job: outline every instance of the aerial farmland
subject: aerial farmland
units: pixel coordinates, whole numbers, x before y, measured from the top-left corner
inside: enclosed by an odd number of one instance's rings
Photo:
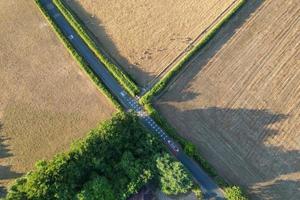
[[[0,96],[0,187],[2,196],[8,183],[26,173],[34,167],[34,163],[38,160],[51,158],[56,154],[63,151],[69,147],[72,141],[85,136],[87,132],[101,121],[110,117],[116,110],[107,98],[102,95],[94,85],[80,69],[56,35],[33,1],[10,0],[0,2]]]
[[[250,1],[218,34],[185,68],[182,72],[168,88],[156,103],[157,108],[177,130],[179,134],[196,144],[199,150],[221,175],[232,182],[243,186],[250,195],[251,199],[284,199],[295,200],[300,199],[300,131],[300,14],[300,2],[296,0],[281,1]]]
[[[185,52],[191,48],[211,25],[215,23],[236,4],[237,0],[225,0],[221,1],[213,0],[208,1],[188,0],[167,0],[163,1],[159,0],[135,1],[130,0],[122,1],[121,0],[113,1],[99,0],[101,1],[69,0],[64,0],[86,26],[103,49],[135,80],[139,85],[143,87],[172,67]]]
[[[133,200],[150,199],[167,200],[300,200],[300,0],[294,0],[201,0],[113,0],[8,0],[0,3],[0,200],[58,200],[62,199],[87,200]]]

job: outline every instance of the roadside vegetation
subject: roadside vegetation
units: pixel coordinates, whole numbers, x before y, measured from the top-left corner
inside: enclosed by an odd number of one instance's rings
[[[198,163],[218,184],[224,191],[225,195],[228,200],[247,200],[246,194],[242,191],[240,187],[231,185],[229,184],[219,176],[213,168],[201,155],[197,150],[195,145],[191,142],[180,136],[172,126],[167,122],[165,118],[161,116],[159,112],[156,110],[152,104],[152,100],[163,91],[170,82],[183,68],[217,33],[230,19],[246,2],[246,0],[240,0],[236,7],[231,10],[216,26],[212,28],[188,54],[171,70],[149,91],[142,97],[141,96],[140,102],[145,108],[152,118],[171,136],[180,143],[184,151]]]
[[[186,154],[192,158],[210,175],[223,190],[225,194],[226,199],[231,200],[246,200],[248,199],[246,195],[239,186],[232,185],[227,182],[220,176],[217,173],[214,169],[201,155],[198,151],[195,145],[191,142],[179,135],[173,127],[168,123],[166,119],[162,117],[158,111],[150,104],[148,104],[144,106],[148,112],[153,119],[174,139],[182,146],[183,150]],[[198,189],[194,189],[196,190],[193,190],[195,194],[200,193],[201,193]]]
[[[68,199],[86,200],[90,199],[101,200],[124,200],[136,193],[147,183],[151,182],[160,186],[163,192],[167,194],[180,194],[188,192],[192,189],[193,183],[190,176],[184,169],[182,164],[177,161],[167,153],[165,148],[157,138],[146,130],[140,123],[138,117],[130,113],[119,112],[112,119],[103,123],[97,128],[91,131],[85,138],[74,143],[68,152],[57,155],[50,161],[41,161],[37,162],[35,170],[16,180],[9,190],[6,200],[47,199],[59,200]]]
[[[240,0],[238,4],[228,13],[200,40],[198,44],[181,59],[166,75],[147,92],[140,100],[141,104],[146,104],[150,103],[152,98],[157,95],[165,89],[165,88],[170,82],[182,69],[209,41],[217,34],[221,27],[223,27],[230,19],[246,2],[246,0]]]
[[[131,79],[128,74],[126,74],[110,61],[109,60],[101,51],[85,30],[87,29],[76,15],[75,13],[71,12],[71,10],[66,7],[62,0],[53,0],[53,2],[56,6],[79,35],[93,52],[96,56],[105,66],[109,71],[124,88],[129,94],[133,96],[137,95],[140,91],[138,86]]]
[[[69,152],[57,155],[53,160],[37,162],[35,170],[18,179],[9,190],[6,199],[81,199],[88,199],[92,196],[96,199],[126,199],[137,192],[142,186],[151,181],[159,185],[163,192],[167,194],[178,194],[193,190],[201,196],[201,192],[193,187],[193,183],[181,164],[169,156],[159,141],[142,127],[135,116],[128,114],[120,113],[111,120],[103,124],[98,128],[90,132],[87,138],[74,144]],[[244,4],[245,0],[241,0],[237,7],[203,38],[197,46],[191,51],[160,81],[147,93],[142,97],[140,101],[152,117],[172,136],[181,144],[186,153],[199,163],[224,189],[227,199],[234,200],[239,199],[244,200],[243,194],[237,186],[230,186],[217,175],[213,169],[199,154],[193,144],[179,136],[176,132],[154,108],[151,103],[152,99],[163,90],[170,81],[196,53],[206,44],[240,7]],[[117,67],[110,62],[100,51],[84,30],[84,28],[68,10],[60,0],[53,0],[54,4],[59,8],[69,22],[95,54],[126,90],[133,96],[140,92],[138,87]],[[35,1],[73,57],[77,60],[80,66],[101,90],[115,105],[121,111],[122,107],[101,81],[92,71],[84,60],[68,41],[41,5],[39,0]],[[96,190],[101,193],[95,196]],[[166,173],[168,169],[173,171]],[[173,177],[174,173],[179,177]]]
[[[58,36],[69,52],[78,63],[81,68],[89,77],[101,92],[107,97],[111,100],[118,110],[122,110],[121,106],[115,97],[110,93],[108,89],[98,77],[97,77],[84,60],[82,56],[80,56],[71,44],[66,38],[61,31],[54,22],[45,10],[41,4],[39,0],[34,0],[41,11],[53,28],[55,32]]]

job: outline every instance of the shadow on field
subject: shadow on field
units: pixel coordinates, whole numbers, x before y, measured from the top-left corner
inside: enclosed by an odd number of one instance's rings
[[[219,51],[235,34],[242,25],[250,18],[252,13],[253,13],[261,6],[264,1],[262,0],[250,0],[252,1],[247,1],[243,7],[224,25],[208,43],[204,48],[199,51],[185,67],[181,71],[172,81],[169,85],[159,96],[163,95],[167,91],[177,79],[180,79],[180,82],[184,82],[186,84],[179,84],[186,88],[190,86],[189,84],[197,74],[199,74],[202,69]],[[195,95],[185,95],[187,99],[192,99]],[[198,64],[196,65],[189,66],[195,62],[194,61]],[[189,70],[189,73],[185,73],[186,70]]]
[[[286,136],[295,135],[294,143],[298,141],[300,136],[295,130],[290,132],[282,132],[275,124],[286,120],[289,116],[273,113],[267,110],[243,109],[233,109],[213,107],[189,110],[185,110],[179,109],[167,103],[161,103],[157,105],[170,122],[170,124],[173,124],[180,134],[197,145],[200,151],[207,160],[215,167],[219,174],[234,183],[248,189],[254,199],[266,199],[279,200],[283,199],[296,200],[300,199],[300,150],[289,150],[278,147]],[[272,139],[272,143],[267,143]],[[288,143],[292,144],[293,140]]]
[[[77,20],[79,21],[86,27],[92,27],[92,29],[86,28],[85,29],[89,35],[97,45],[97,47],[101,50],[103,54],[107,55],[113,63],[119,67],[125,74],[130,74],[132,79],[136,82],[139,80],[138,84],[145,87],[146,82],[141,84],[141,82],[145,76],[147,80],[152,80],[155,76],[148,73],[139,69],[139,63],[130,63],[128,59],[121,55],[118,49],[115,44],[105,30],[105,26],[100,19],[93,15],[93,10],[88,11],[83,8],[80,3],[76,1],[64,0],[65,4],[77,16]],[[102,42],[101,42],[99,38],[102,38]]]
[[[11,170],[11,166],[6,166],[2,165],[2,162],[0,162],[0,198],[4,197],[6,193],[6,189],[2,184],[2,180],[6,180],[16,178],[22,175],[22,173],[18,173]],[[0,161],[4,158],[11,157],[9,156],[13,156],[8,147],[8,145],[4,144],[9,138],[5,138],[1,133],[2,133],[2,129],[3,125],[0,120]]]

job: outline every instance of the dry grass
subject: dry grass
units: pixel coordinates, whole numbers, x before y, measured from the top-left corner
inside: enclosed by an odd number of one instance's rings
[[[36,6],[33,1],[10,0],[0,2],[0,94],[0,121],[2,125],[0,139],[0,188],[7,185],[9,181],[32,169],[35,161],[45,158],[50,158],[55,154],[68,148],[72,141],[83,136],[100,121],[109,117],[115,110],[112,105],[96,88],[83,72],[81,72],[77,64],[68,53]]]
[[[296,200],[300,198],[300,79],[300,2],[296,0],[260,1],[250,1],[241,11],[210,43],[193,61],[168,89],[158,101],[156,105],[159,109],[175,127],[181,135],[194,142],[204,156],[217,170],[221,175],[232,182],[245,187],[253,199],[283,199]],[[249,10],[257,7],[256,11],[248,18]],[[244,20],[244,24],[240,26]]]
[[[155,77],[183,51],[187,48],[198,35],[204,30],[225,10],[235,1],[233,0],[226,0],[222,1],[214,0],[207,1],[191,0],[167,0],[163,1],[159,0],[135,1],[129,0],[105,1],[65,0],[96,37],[99,42],[112,57],[131,75],[133,76],[140,85],[144,86]]]

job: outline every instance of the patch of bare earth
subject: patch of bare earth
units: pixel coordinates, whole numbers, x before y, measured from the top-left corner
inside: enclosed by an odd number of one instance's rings
[[[207,0],[203,1],[195,0],[148,0],[144,1],[132,0],[117,0],[113,1],[101,0],[96,1],[76,0],[64,0],[81,19],[97,39],[99,43],[141,86],[144,86],[150,81],[157,76],[178,56],[211,24],[237,0],[225,0],[221,1],[215,0]]]
[[[295,200],[300,199],[300,0],[268,0],[264,1],[254,0],[249,2],[243,9],[217,36],[188,66],[157,102],[156,105],[160,111],[177,130],[183,136],[196,144],[203,155],[216,169],[222,176],[234,183],[243,186],[253,199],[265,199],[280,200],[284,199]],[[254,11],[251,15],[250,10]]]
[[[90,129],[95,127],[100,121],[109,118],[115,110],[112,105],[95,87],[83,72],[79,69],[78,65],[68,53],[36,6],[33,1],[8,0],[10,1],[0,1],[0,117],[1,126],[0,135],[0,192],[2,196],[8,182],[32,169],[34,164],[37,160],[50,158],[55,154],[68,149],[71,142],[84,136]]]

